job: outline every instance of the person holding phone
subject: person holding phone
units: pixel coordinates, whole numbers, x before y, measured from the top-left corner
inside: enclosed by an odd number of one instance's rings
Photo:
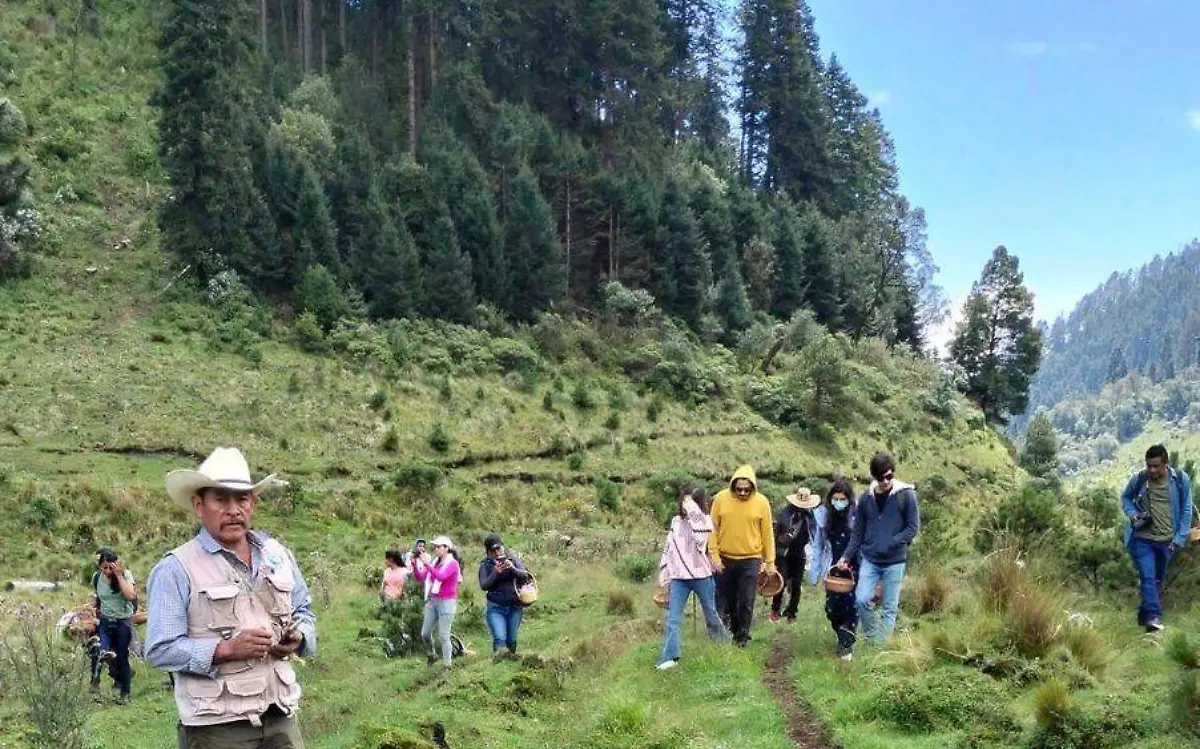
[[[523,617],[524,608],[518,596],[517,586],[528,582],[531,576],[525,569],[517,555],[505,549],[501,536],[492,533],[484,539],[485,557],[479,565],[478,574],[479,585],[486,594],[485,620],[493,640],[493,655],[499,655],[506,652],[511,655],[517,654],[518,633]]]
[[[94,652],[91,682],[92,690],[99,691],[101,667],[107,664],[118,691],[120,704],[127,704],[131,701],[132,671],[130,663],[130,647],[133,637],[132,618],[136,612],[137,598],[134,577],[114,550],[102,547],[97,554],[97,571],[92,578],[93,602],[97,620],[98,649]]]
[[[444,666],[448,669],[452,666],[452,649],[451,630],[453,619],[457,609],[457,590],[462,578],[460,562],[451,540],[445,536],[438,536],[431,542],[434,549],[434,559],[431,564],[417,563],[414,570],[414,578],[421,581],[430,581],[421,632],[421,636],[429,643],[430,651],[428,661],[431,666],[438,660],[438,641],[441,645],[441,658]],[[436,628],[437,640],[433,637]]]

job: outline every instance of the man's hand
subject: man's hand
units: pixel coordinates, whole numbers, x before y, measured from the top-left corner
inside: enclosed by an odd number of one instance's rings
[[[720,559],[716,559],[712,561],[714,571],[716,574],[720,574],[724,572],[724,568],[723,564]]]
[[[235,638],[221,641],[214,652],[214,663],[230,661],[264,659],[272,650],[272,636],[268,630],[257,628],[242,631]]]
[[[764,564],[764,570],[768,575],[772,574],[776,572],[776,567],[773,562],[769,562]]]
[[[298,630],[293,627],[290,627],[284,630],[279,642],[271,646],[270,651],[271,655],[278,659],[282,659],[296,652],[302,643],[302,636]]]

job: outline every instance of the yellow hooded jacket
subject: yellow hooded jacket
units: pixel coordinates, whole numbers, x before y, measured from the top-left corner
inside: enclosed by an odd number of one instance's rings
[[[719,563],[721,556],[733,559],[761,558],[766,565],[773,565],[775,561],[775,544],[772,511],[768,498],[757,491],[757,479],[753,468],[749,465],[743,465],[737,469],[730,482],[730,487],[719,492],[714,499],[710,511],[714,527],[709,543],[710,556]],[[742,500],[732,490],[733,483],[739,479],[748,479],[755,488],[749,498]]]

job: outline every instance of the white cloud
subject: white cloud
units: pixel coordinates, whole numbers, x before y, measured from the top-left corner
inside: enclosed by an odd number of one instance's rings
[[[959,323],[963,317],[963,310],[966,300],[966,296],[952,301],[949,309],[949,313],[941,323],[929,329],[926,333],[927,344],[926,348],[934,353],[939,359],[948,356],[950,344],[953,338]]]
[[[1186,113],[1189,125],[1193,130],[1200,131],[1200,107],[1190,108]]]
[[[869,102],[872,106],[879,107],[886,105],[887,103],[891,101],[892,95],[890,91],[886,90],[878,90],[866,93]]]
[[[1008,49],[1009,53],[1015,56],[1029,58],[1038,57],[1047,53],[1050,49],[1050,43],[1043,41],[1028,41],[1010,44]]]

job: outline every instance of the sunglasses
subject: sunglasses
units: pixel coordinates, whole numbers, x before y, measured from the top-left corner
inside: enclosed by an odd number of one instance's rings
[[[895,475],[893,471],[889,471],[883,475],[880,479],[880,481],[885,482],[890,482],[894,479],[894,475]]]

